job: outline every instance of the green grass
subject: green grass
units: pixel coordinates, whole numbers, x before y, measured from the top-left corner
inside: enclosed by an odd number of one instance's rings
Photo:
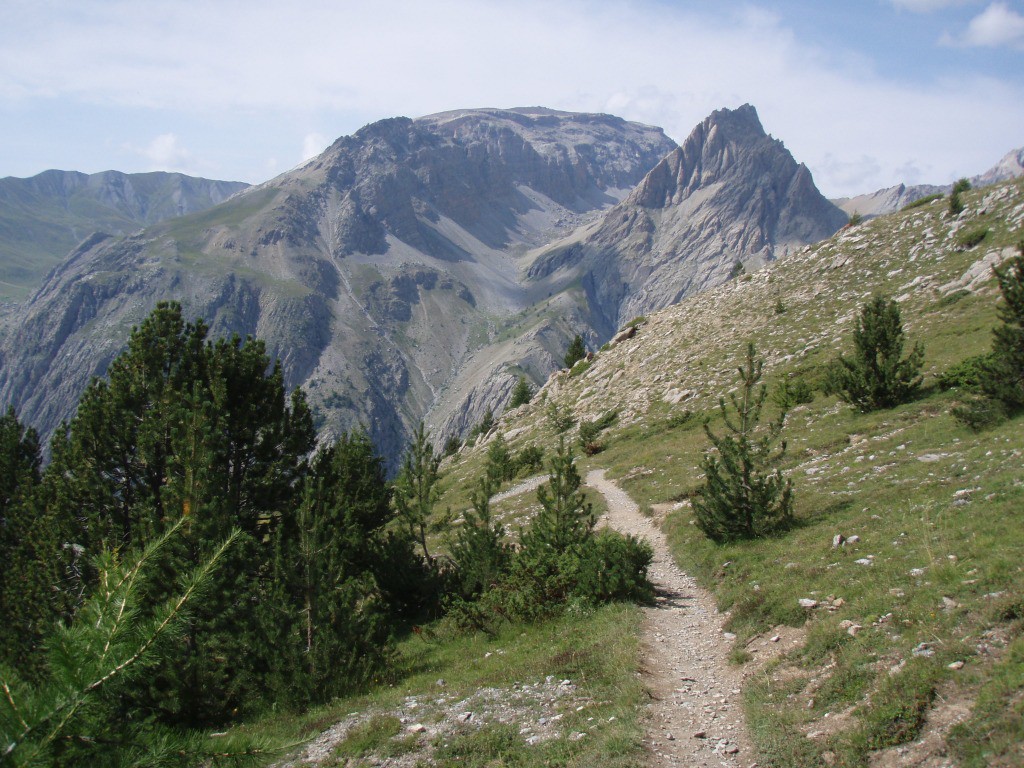
[[[963,193],[969,211],[987,210],[969,217],[960,232],[985,232],[979,248],[964,250],[967,234],[952,236],[945,206],[922,204],[892,216],[873,219],[798,257],[778,261],[770,271],[651,317],[633,341],[601,353],[585,371],[560,376],[557,394],[543,390],[514,426],[527,428],[510,441],[513,451],[530,442],[548,448],[557,439],[545,415],[544,395],[584,420],[620,408],[620,421],[602,433],[603,453],[579,460],[581,474],[591,467],[605,467],[643,507],[680,503],[665,524],[677,561],[715,593],[720,610],[729,611],[728,629],[737,634],[733,663],[752,663],[746,642],[781,625],[804,628],[805,642],[752,678],[745,691],[747,717],[764,766],[820,765],[825,753],[838,765],[866,765],[872,752],[911,742],[920,734],[932,709],[951,698],[965,702],[971,716],[949,733],[949,746],[965,765],[1016,765],[1024,763],[1024,604],[1016,596],[1024,594],[1024,422],[1022,416],[975,433],[950,415],[963,395],[937,386],[943,373],[990,348],[998,298],[993,279],[981,292],[958,289],[955,281],[990,250],[1011,247],[1021,238],[1021,218],[1007,219],[1024,198],[1020,180],[1000,190]],[[702,482],[699,465],[707,443],[701,424],[706,417],[718,429],[717,399],[736,385],[735,369],[748,338],[769,361],[764,372],[770,388],[792,374],[814,381],[836,352],[849,352],[854,315],[874,291],[898,297],[909,340],[925,344],[925,387],[915,402],[865,415],[823,394],[791,411],[784,434],[789,448],[779,467],[794,480],[797,525],[777,538],[719,546],[704,539],[687,504]],[[455,477],[481,460],[469,450],[452,467]],[[661,394],[671,388],[691,391],[677,406],[664,402]],[[860,536],[860,542],[832,550],[836,533]],[[805,610],[796,601],[804,596],[834,607]]]

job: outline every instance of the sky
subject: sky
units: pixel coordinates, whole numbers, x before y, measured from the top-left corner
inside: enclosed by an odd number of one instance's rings
[[[0,176],[28,177],[51,168],[86,172],[171,170],[211,178],[259,183],[286,171],[366,124],[395,115],[414,117],[458,108],[542,106],[571,111],[602,112],[661,127],[679,143],[712,110],[754,104],[766,130],[809,167],[819,188],[830,197],[859,194],[899,183],[943,183],[985,171],[1010,150],[1024,146],[1024,0],[376,0],[372,3],[336,0],[0,0]]]

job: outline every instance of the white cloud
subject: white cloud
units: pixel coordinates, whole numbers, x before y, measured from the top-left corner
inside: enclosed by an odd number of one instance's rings
[[[137,148],[129,145],[128,150],[149,160],[155,169],[170,171],[188,171],[192,158],[191,153],[181,145],[177,136],[171,132],[156,136],[146,147]]]
[[[374,5],[307,0],[291,5],[230,0],[208,3],[173,0],[54,0],[38,6],[28,0],[10,0],[19,11],[0,28],[0,97],[78,104],[171,115],[184,114],[237,138],[234,154],[249,157],[246,174],[209,164],[216,155],[190,130],[191,157],[174,136],[148,148],[154,160],[185,165],[202,156],[205,170],[258,182],[266,156],[287,163],[299,147],[284,125],[314,125],[334,137],[372,120],[398,115],[415,116],[456,108],[541,105],[568,110],[604,111],[662,127],[679,142],[714,109],[754,103],[769,133],[782,138],[827,194],[855,193],[896,183],[895,170],[910,163],[949,174],[970,175],[1021,143],[1018,126],[1024,125],[1024,88],[1019,79],[1004,81],[964,76],[936,83],[906,82],[879,70],[867,55],[818,47],[813,40],[798,39],[779,16],[746,4],[733,13],[703,4],[675,4],[649,0],[434,0],[378,0]],[[315,155],[329,140],[312,132],[302,140],[302,157]],[[947,0],[891,0],[900,7],[934,11]],[[279,144],[248,150],[246,130],[263,138],[279,132]]]
[[[982,47],[1024,46],[1024,16],[1012,10],[1003,2],[993,2],[983,12],[971,20],[960,42],[964,45]]]
[[[301,163],[320,154],[332,142],[329,138],[320,133],[308,133],[304,138],[302,151],[300,159]]]

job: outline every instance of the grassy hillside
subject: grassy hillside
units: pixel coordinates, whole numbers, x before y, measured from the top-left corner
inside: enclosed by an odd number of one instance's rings
[[[556,438],[549,414],[553,404],[588,421],[617,410],[618,421],[601,435],[605,450],[579,463],[608,469],[636,499],[665,522],[681,564],[715,592],[736,636],[733,657],[752,671],[746,690],[748,719],[766,765],[895,765],[946,752],[963,765],[1018,765],[1024,761],[1024,434],[1020,417],[976,434],[949,415],[963,393],[941,390],[936,381],[950,366],[989,349],[999,295],[990,266],[1013,254],[1024,233],[1024,183],[1018,181],[965,194],[966,212],[952,220],[945,199],[873,220],[649,318],[634,338],[598,354],[592,363],[555,376],[530,404],[506,415],[499,426],[514,451],[531,444],[550,449]],[[865,414],[819,392],[813,402],[792,409],[785,432],[789,449],[780,467],[793,479],[798,526],[778,538],[726,546],[708,543],[695,525],[689,500],[701,482],[699,462],[707,444],[701,423],[717,417],[717,400],[736,385],[736,370],[748,339],[756,344],[772,388],[788,376],[816,383],[827,361],[852,347],[851,332],[859,307],[877,291],[899,299],[908,338],[925,344],[925,387],[919,399],[895,409]],[[449,467],[445,505],[464,505],[469,482],[481,469],[485,447],[480,444],[462,452]],[[756,658],[780,624],[804,628],[803,641],[765,667]],[[835,534],[860,540],[832,548]],[[800,607],[800,598],[818,602],[815,608]]]

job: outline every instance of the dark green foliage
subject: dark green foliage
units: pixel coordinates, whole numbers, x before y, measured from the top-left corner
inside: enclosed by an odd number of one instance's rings
[[[1019,254],[995,271],[1004,302],[997,308],[1001,324],[994,329],[991,358],[983,388],[988,395],[1000,401],[1013,412],[1024,408],[1024,241],[1018,246]]]
[[[169,591],[172,597],[155,608],[146,608],[142,589],[145,571],[153,566],[161,551],[180,534],[185,521],[180,521],[125,562],[106,552],[96,562],[97,588],[70,625],[55,627],[48,644],[48,676],[31,687],[17,674],[7,669],[0,674],[5,695],[0,697],[0,741],[4,746],[4,766],[180,766],[200,765],[216,756],[218,764],[252,763],[267,751],[258,745],[235,736],[212,741],[200,735],[166,727],[142,717],[119,717],[119,698],[164,659],[172,646],[187,636],[185,622],[196,601],[200,600],[239,533],[230,534],[195,568],[176,577]]]
[[[490,498],[495,490],[486,474],[479,480],[477,489],[472,493],[472,509],[466,511],[464,524],[457,530],[451,550],[456,569],[460,595],[464,598],[474,598],[497,584],[507,572],[511,558],[511,549],[506,541],[504,526],[492,519],[490,508]]]
[[[250,338],[207,342],[203,322],[185,323],[179,305],[163,302],[131,335],[127,349],[110,366],[107,379],[92,381],[66,434],[54,440],[52,462],[44,478],[42,493],[47,511],[73,529],[68,540],[83,545],[88,560],[107,548],[125,551],[144,547],[181,518],[185,521],[179,537],[158,552],[140,589],[143,610],[157,606],[167,599],[176,574],[195,569],[232,528],[241,530],[237,541],[216,572],[203,599],[195,604],[182,639],[142,684],[123,696],[124,708],[151,712],[164,721],[191,725],[220,722],[257,703],[266,690],[265,667],[272,662],[273,649],[257,641],[263,634],[259,602],[260,584],[273,557],[272,533],[295,509],[314,436],[310,414],[300,390],[287,399],[280,365],[271,365],[261,342]],[[88,590],[95,585],[96,574],[85,568],[81,579]]]
[[[485,463],[485,470],[488,480],[495,489],[505,482],[513,479],[516,473],[516,466],[506,442],[502,434],[498,433],[488,446]]]
[[[621,599],[646,599],[651,593],[651,586],[645,575],[653,554],[646,543],[610,532],[595,536],[593,511],[580,490],[581,480],[564,440],[560,440],[558,450],[549,465],[549,481],[537,490],[541,510],[521,533],[521,547],[512,558],[505,575],[473,600],[455,600],[449,617],[457,627],[494,634],[497,623],[536,620],[563,611],[568,604],[592,604]],[[490,512],[480,499],[491,490],[483,484],[474,499],[473,534],[482,540],[480,551],[489,552],[500,543],[499,526],[482,527],[478,521]]]
[[[34,430],[22,427],[12,407],[0,420],[0,564],[0,605],[3,617],[0,623],[0,661],[20,670],[29,679],[41,671],[42,660],[36,650],[49,625],[63,614],[69,597],[64,591],[56,588],[61,582],[62,572],[74,551],[62,546],[65,538],[57,520],[45,510],[38,492],[41,459],[38,439]]]
[[[577,334],[568,347],[564,359],[565,367],[571,369],[579,361],[585,358],[586,354],[586,348],[581,335]]]
[[[905,205],[901,210],[904,211],[910,210],[927,205],[944,197],[943,193],[935,193],[930,195],[925,196]]]
[[[580,376],[587,371],[592,366],[592,359],[583,358],[575,363],[570,370],[570,377],[574,378]]]
[[[853,227],[857,226],[863,222],[863,216],[859,212],[855,211],[854,213],[850,215],[848,222],[848,227]]]
[[[430,561],[426,538],[427,526],[439,494],[438,482],[440,478],[439,469],[441,457],[435,454],[422,421],[413,434],[412,442],[406,450],[400,472],[395,484],[394,500],[400,517],[407,527],[410,537],[420,545],[425,559]],[[492,416],[488,409],[486,416]]]
[[[795,406],[813,402],[815,394],[815,389],[804,377],[787,377],[776,386],[772,393],[773,403],[783,412],[788,412]]]
[[[597,441],[601,432],[612,424],[618,417],[618,412],[613,410],[607,412],[597,419],[590,421],[581,421],[579,428],[579,442],[582,449],[589,455],[593,455],[603,450],[604,446]]]
[[[962,178],[953,185],[949,200],[949,212],[951,216],[957,216],[962,213],[965,207],[962,201],[961,194],[971,189],[971,185],[966,178]]]
[[[992,361],[990,353],[970,357],[952,366],[939,376],[938,381],[940,388],[944,390],[957,389],[969,392],[980,392]]]
[[[544,453],[543,449],[535,445],[529,445],[521,449],[515,456],[514,463],[517,474],[529,474],[541,470],[543,466],[543,459]]]
[[[447,457],[452,456],[458,452],[461,446],[461,441],[457,436],[453,435],[445,439],[444,450],[444,456]]]
[[[383,556],[386,524],[394,517],[382,459],[378,457],[364,431],[343,436],[334,446],[317,454],[297,515],[281,524],[275,534],[275,560],[265,602],[267,639],[279,654],[272,665],[283,699],[300,703],[307,700],[324,701],[353,689],[385,667],[391,653],[389,637],[393,627],[375,575],[396,565]]]
[[[633,318],[628,322],[626,323],[625,328],[629,328],[636,327],[641,325],[647,321],[647,317],[642,315]]]
[[[785,441],[776,452],[775,446],[783,429],[785,413],[762,430],[758,429],[761,411],[768,393],[765,385],[757,386],[762,374],[763,361],[756,360],[753,343],[748,345],[746,364],[738,369],[741,385],[740,394],[730,393],[731,411],[720,397],[720,409],[728,433],[716,436],[706,420],[703,427],[714,449],[706,452],[702,461],[706,481],[693,501],[698,524],[707,536],[717,542],[754,538],[785,527],[792,520],[792,483],[777,470],[769,470],[785,450]]]
[[[745,274],[745,268],[741,260],[737,259],[733,264],[728,275],[727,280],[733,280]]]
[[[788,310],[785,304],[781,298],[777,298],[774,307],[774,311],[777,316],[783,314]]]
[[[509,408],[515,408],[528,403],[532,397],[533,392],[524,375],[520,375],[513,390],[511,399],[509,404]]]
[[[988,235],[990,230],[987,226],[981,225],[976,227],[964,228],[957,232],[954,239],[958,247],[962,250],[966,250],[974,247],[981,243]]]
[[[898,303],[881,295],[877,295],[863,306],[853,334],[854,350],[851,358],[840,357],[832,363],[828,371],[825,386],[826,392],[839,394],[842,399],[864,412],[891,407],[909,401],[916,395],[922,380],[919,374],[924,358],[924,347],[918,341],[906,358],[902,358],[905,339]]]

